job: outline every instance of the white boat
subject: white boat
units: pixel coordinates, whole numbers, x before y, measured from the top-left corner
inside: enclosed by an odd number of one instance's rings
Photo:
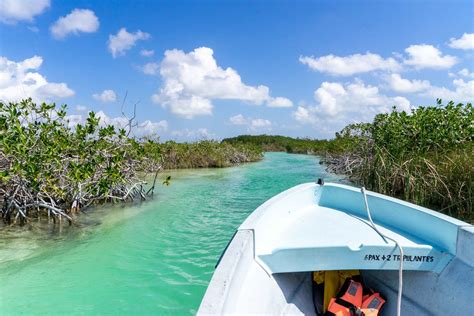
[[[239,228],[221,257],[198,311],[198,315],[250,314],[281,315],[316,315],[312,271],[322,271],[358,269],[365,284],[381,293],[387,301],[380,315],[397,315],[399,284],[399,271],[401,262],[403,282],[400,311],[402,315],[474,315],[474,226],[434,211],[390,197],[372,192],[364,193],[370,209],[368,213],[362,191],[355,187],[319,181],[296,186],[275,196],[256,209]],[[404,250],[401,258],[396,242]]]

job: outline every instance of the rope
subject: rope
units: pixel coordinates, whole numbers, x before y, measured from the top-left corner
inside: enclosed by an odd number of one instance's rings
[[[380,235],[383,240],[387,243],[387,239],[393,241],[398,248],[400,253],[399,278],[398,290],[397,301],[397,316],[401,316],[402,287],[403,289],[403,259],[404,253],[402,248],[396,240],[385,235],[380,232],[375,225],[372,219],[369,207],[365,188],[363,186],[360,191],[363,195],[368,218],[370,222],[373,229]]]

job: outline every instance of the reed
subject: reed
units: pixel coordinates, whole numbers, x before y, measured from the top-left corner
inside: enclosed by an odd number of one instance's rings
[[[439,99],[436,107],[420,107],[409,113],[394,110],[390,113],[377,115],[371,124],[352,125],[337,136],[358,145],[338,155],[328,155],[325,160],[331,171],[346,174],[355,182],[377,192],[401,198],[414,203],[435,209],[466,221],[474,222],[473,202],[474,192],[473,180],[474,176],[474,112],[471,104],[455,104],[451,102],[444,106]]]
[[[191,143],[178,143],[173,141],[169,141],[164,143],[158,144],[156,149],[163,158],[163,169],[170,169],[195,168],[219,168],[237,165],[243,163],[259,161],[263,158],[263,153],[261,149],[250,144],[231,144],[224,142],[220,142],[213,140],[202,140]]]

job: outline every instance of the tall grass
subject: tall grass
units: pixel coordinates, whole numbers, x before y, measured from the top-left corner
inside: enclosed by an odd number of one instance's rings
[[[455,104],[451,102],[444,106],[439,99],[437,107],[420,107],[409,113],[394,110],[390,113],[377,115],[372,123],[352,126],[338,137],[350,139],[358,145],[329,161],[335,171],[342,171],[349,174],[351,179],[377,192],[401,198],[405,200],[441,211],[450,215],[474,223],[473,201],[474,193],[474,142],[474,113],[472,104]]]
[[[169,141],[162,143],[155,144],[154,152],[159,154],[162,158],[162,165],[164,169],[200,168],[216,168],[227,167],[243,163],[257,161],[263,159],[263,153],[261,149],[250,144],[231,144],[224,142],[221,143],[213,140],[203,140],[191,143],[178,143],[173,141]],[[146,150],[150,152],[153,150]]]

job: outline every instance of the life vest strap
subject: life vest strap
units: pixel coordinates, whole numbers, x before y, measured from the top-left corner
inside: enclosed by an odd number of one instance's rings
[[[340,298],[334,298],[331,302],[329,307],[330,311],[329,309],[324,315],[327,316],[335,316],[340,314],[336,314],[333,312],[331,310],[332,309],[338,310],[337,304],[348,310],[343,313],[348,316],[358,316],[363,315],[358,308],[358,307],[351,303]]]
[[[358,308],[353,304],[340,298],[335,298],[335,302],[340,305],[341,305],[350,309],[354,309],[354,310]]]

